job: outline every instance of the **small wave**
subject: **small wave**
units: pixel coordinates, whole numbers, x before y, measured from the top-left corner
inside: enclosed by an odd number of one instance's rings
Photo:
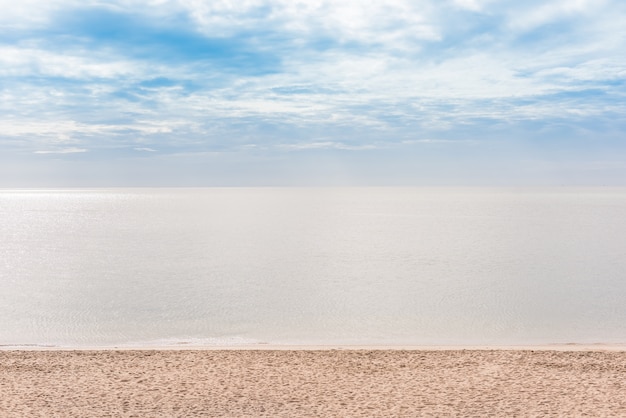
[[[246,346],[267,344],[267,342],[239,336],[231,336],[229,337],[218,337],[196,338],[171,338],[132,342],[115,345],[119,347],[210,347],[233,346]]]
[[[39,344],[27,343],[25,344],[0,344],[0,350],[3,349],[14,349],[19,350],[24,349],[51,348],[59,348],[59,346],[58,345],[48,344]]]

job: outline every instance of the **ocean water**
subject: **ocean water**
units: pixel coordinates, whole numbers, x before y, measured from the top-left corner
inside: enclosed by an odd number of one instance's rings
[[[599,343],[626,343],[626,188],[487,189],[369,188],[213,188],[201,189],[0,190],[0,345],[104,346],[201,344],[205,345],[270,344],[352,344],[373,345]]]

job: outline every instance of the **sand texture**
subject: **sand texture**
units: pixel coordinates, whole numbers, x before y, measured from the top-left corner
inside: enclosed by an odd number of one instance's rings
[[[411,351],[393,350],[143,350],[120,351],[0,351],[0,417],[196,417],[314,417],[517,416],[626,416],[626,352],[592,351],[470,350]]]

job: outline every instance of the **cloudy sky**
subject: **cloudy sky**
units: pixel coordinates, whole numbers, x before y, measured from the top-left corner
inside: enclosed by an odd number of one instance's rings
[[[626,185],[626,2],[619,0],[388,0],[384,1],[338,0],[0,0],[0,187],[117,186],[328,185]]]

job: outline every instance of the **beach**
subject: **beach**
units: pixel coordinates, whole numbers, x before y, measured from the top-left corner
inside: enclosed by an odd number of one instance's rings
[[[346,349],[206,349],[6,350],[0,352],[0,417],[291,417],[332,416],[354,417],[419,416],[626,416],[626,352],[622,349],[565,346],[557,348],[489,349]]]

